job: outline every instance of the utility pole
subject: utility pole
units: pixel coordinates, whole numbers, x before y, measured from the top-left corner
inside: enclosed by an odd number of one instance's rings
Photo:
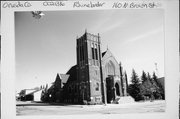
[[[106,106],[107,102],[106,93],[105,91],[106,91],[105,87],[106,89],[105,85],[105,81],[103,79],[103,73],[102,69],[103,71],[102,66],[102,58],[101,60],[102,57],[100,45],[101,44],[100,40],[100,36],[98,32],[98,40],[99,44],[98,42],[99,46],[99,50],[98,48],[99,52],[99,56],[100,60],[99,58],[100,63],[99,61],[100,65],[100,74],[101,78],[100,76],[101,80],[101,87],[102,97],[102,101]]]
[[[123,69],[121,63],[122,62],[119,63],[120,75],[121,87],[122,91],[121,89],[121,93],[122,95],[120,96],[124,96],[124,84],[123,86],[124,82],[123,80],[123,76],[122,72],[123,74]]]

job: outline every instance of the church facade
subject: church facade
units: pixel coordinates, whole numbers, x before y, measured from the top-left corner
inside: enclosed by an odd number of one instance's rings
[[[115,100],[118,97],[126,96],[127,94],[127,77],[125,72],[124,74],[121,64],[118,64],[118,63],[113,55],[108,48],[105,52],[101,52],[101,39],[99,35],[100,34],[96,35],[85,32],[82,36],[76,39],[77,44],[76,48],[77,54],[77,65],[73,66],[67,73],[68,76],[69,74],[69,78],[67,82],[64,87],[64,99],[63,101],[67,103],[110,103]]]
[[[118,98],[125,96],[127,96],[127,77],[126,72],[124,72],[122,67],[115,58],[109,49],[108,48],[105,52],[101,52],[101,39],[99,34],[97,35],[85,32],[82,36],[76,39],[77,64],[71,67],[69,71],[65,74],[62,76],[62,74],[57,74],[56,80],[54,85],[49,89],[53,89],[53,87],[61,87],[61,91],[57,88],[54,88],[54,92],[53,90],[47,92],[52,92],[54,93],[48,95],[54,95],[54,101],[62,102],[67,103],[75,103],[94,104],[111,103],[117,99]],[[60,95],[62,96],[55,96],[57,95],[61,94]],[[57,89],[60,91],[57,93]],[[56,82],[60,82],[58,83],[56,85]],[[61,83],[64,82],[63,84]]]

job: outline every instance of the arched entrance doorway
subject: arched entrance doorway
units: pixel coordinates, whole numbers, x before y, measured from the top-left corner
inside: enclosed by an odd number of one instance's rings
[[[119,86],[117,82],[115,85],[116,93],[117,96],[120,96]]]
[[[115,70],[115,66],[111,60],[107,62],[105,66],[106,78],[106,94],[107,98],[106,96],[107,100],[107,103],[110,103],[114,101],[115,99],[115,91],[114,82]]]
[[[107,103],[111,103],[115,98],[115,92],[114,83],[113,76],[108,76],[106,79],[106,89],[107,99]]]

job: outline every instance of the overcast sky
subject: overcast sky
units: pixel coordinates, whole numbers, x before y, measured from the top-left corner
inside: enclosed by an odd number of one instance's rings
[[[70,68],[72,66],[76,64],[76,37],[84,34],[86,28],[88,32],[95,34],[100,34],[102,43],[102,51],[106,51],[108,45],[108,47],[115,57],[117,61],[122,63],[123,67],[127,72],[129,81],[133,67],[140,77],[142,70],[152,73],[155,69],[155,63],[157,63],[159,77],[164,76],[164,26],[163,11],[154,9],[148,10],[120,10],[110,10],[74,11],[44,11],[45,16],[39,20],[32,17],[32,14],[29,12],[17,12],[15,15],[15,39],[16,67],[16,86],[17,90],[31,88],[42,85],[43,84],[50,83],[54,81],[57,73],[66,73]]]

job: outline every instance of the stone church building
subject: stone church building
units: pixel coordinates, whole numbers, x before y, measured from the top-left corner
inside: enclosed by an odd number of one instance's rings
[[[122,67],[115,58],[109,49],[108,49],[104,52],[101,51],[101,40],[100,36],[85,32],[82,36],[76,39],[76,42],[77,64],[71,67],[69,71],[65,74],[68,79],[64,79],[67,81],[62,85],[63,91],[61,91],[61,101],[67,103],[90,103],[94,104],[111,103],[117,99],[120,99],[120,97],[127,96],[127,76],[125,71],[123,71]],[[63,77],[58,74],[56,78],[56,83],[58,79],[64,81]]]

